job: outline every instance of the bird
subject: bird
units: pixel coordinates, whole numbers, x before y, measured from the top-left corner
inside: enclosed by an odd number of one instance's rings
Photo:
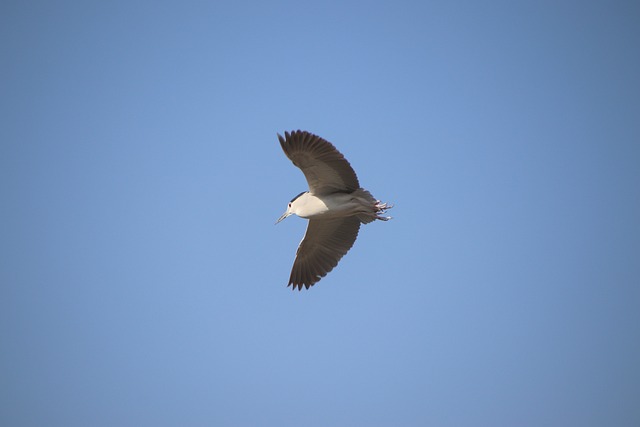
[[[291,162],[302,171],[308,184],[309,190],[301,192],[288,203],[285,213],[277,220],[276,225],[293,214],[308,220],[306,232],[298,247],[287,287],[292,285],[292,290],[305,288],[309,289],[336,267],[341,258],[351,249],[357,238],[361,224],[366,224],[376,220],[387,221],[392,217],[382,216],[392,205],[380,201],[373,197],[369,191],[361,188],[355,172],[345,157],[328,141],[307,131],[296,130],[291,132],[285,132],[285,136],[277,135],[282,149]]]

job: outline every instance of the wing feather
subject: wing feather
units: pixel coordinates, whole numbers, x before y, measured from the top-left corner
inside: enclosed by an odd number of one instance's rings
[[[284,152],[294,165],[301,169],[307,180],[311,194],[320,195],[341,192],[351,192],[357,190],[360,186],[355,172],[349,163],[339,151],[329,142],[309,132],[297,130],[290,133],[285,131],[285,138],[278,134],[278,138]]]
[[[357,217],[346,217],[331,219],[310,219],[305,235],[298,248],[289,281],[293,288],[301,290],[303,286],[307,289],[312,286],[333,269],[353,245],[359,232],[360,222]]]

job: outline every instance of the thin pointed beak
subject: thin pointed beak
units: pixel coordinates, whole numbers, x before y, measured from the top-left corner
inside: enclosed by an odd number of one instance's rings
[[[290,215],[288,212],[285,212],[277,221],[274,225],[277,224],[286,218]]]

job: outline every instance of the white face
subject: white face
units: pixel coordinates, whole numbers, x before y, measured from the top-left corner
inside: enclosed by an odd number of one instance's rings
[[[292,214],[291,207],[292,209],[292,202],[289,202],[288,205],[287,209],[283,215],[277,220],[276,224],[280,222]]]

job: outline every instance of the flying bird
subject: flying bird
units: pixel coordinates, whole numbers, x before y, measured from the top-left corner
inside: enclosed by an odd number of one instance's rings
[[[376,199],[366,190],[361,188],[354,170],[341,153],[329,142],[309,132],[297,130],[285,133],[285,137],[277,135],[284,152],[294,165],[301,169],[310,189],[299,194],[290,201],[285,212],[278,220],[276,224],[293,214],[309,220],[306,232],[297,250],[288,285],[292,285],[292,289],[302,290],[303,285],[307,290],[333,269],[353,245],[357,237],[361,223],[365,224],[377,220],[388,221],[391,217],[380,216],[393,206]]]

